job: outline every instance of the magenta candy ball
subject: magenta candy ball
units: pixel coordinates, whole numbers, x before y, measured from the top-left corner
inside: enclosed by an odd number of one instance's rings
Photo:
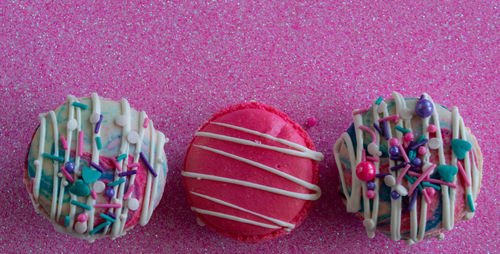
[[[376,172],[375,166],[371,162],[367,161],[366,161],[359,163],[356,168],[356,174],[359,179],[363,181],[369,181],[375,178]]]

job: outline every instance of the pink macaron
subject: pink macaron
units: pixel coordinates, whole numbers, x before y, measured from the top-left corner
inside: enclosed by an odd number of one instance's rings
[[[199,224],[205,225],[219,233],[241,241],[253,243],[265,241],[288,233],[303,221],[311,209],[313,200],[320,198],[318,161],[323,160],[323,155],[316,151],[313,143],[308,134],[285,114],[274,108],[260,103],[251,102],[232,106],[217,113],[198,130],[187,151],[182,174],[190,206],[197,216]]]

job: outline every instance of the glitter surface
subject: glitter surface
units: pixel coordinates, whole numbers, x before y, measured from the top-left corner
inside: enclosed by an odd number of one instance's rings
[[[0,98],[3,107],[0,119],[1,186],[0,204],[0,252],[44,252],[231,252],[253,253],[272,252],[381,252],[454,252],[494,252],[500,248],[500,207],[498,193],[500,133],[496,127],[500,124],[499,54],[499,14],[497,1],[427,1],[423,4],[336,1],[290,2],[271,2],[239,1],[174,4],[170,2],[154,4],[108,1],[90,5],[75,0],[59,4],[50,1],[3,1],[0,5]],[[379,96],[388,97],[393,89],[409,97],[416,97],[425,91],[436,101],[446,106],[458,106],[466,124],[477,137],[484,154],[484,176],[475,215],[471,221],[458,223],[453,231],[445,233],[445,240],[432,239],[412,246],[392,241],[377,232],[375,239],[368,239],[361,222],[354,215],[346,213],[337,191],[339,181],[331,149],[336,139],[348,126],[352,109],[368,107]],[[97,241],[91,244],[55,232],[48,220],[35,213],[22,180],[22,169],[30,138],[38,123],[37,115],[55,108],[65,101],[66,95],[87,96],[93,91],[113,99],[127,98],[133,107],[146,111],[156,127],[171,139],[166,148],[170,170],[163,198],[147,227],[138,226],[121,239]],[[313,116],[318,122],[308,130],[317,147],[327,157],[320,165],[323,194],[304,223],[289,235],[269,242],[253,245],[235,242],[198,225],[187,203],[180,175],[185,150],[196,129],[219,108],[248,100],[256,100],[277,107],[304,125]]]

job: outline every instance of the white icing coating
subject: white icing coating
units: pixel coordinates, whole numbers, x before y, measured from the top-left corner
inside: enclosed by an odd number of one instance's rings
[[[368,236],[372,237],[376,223],[369,215],[369,210],[370,204],[366,202],[366,182],[360,185],[360,181],[357,177],[355,171],[357,164],[361,162],[362,153],[363,136],[359,127],[363,122],[360,114],[353,115],[357,145],[358,143],[356,154],[350,137],[346,132],[338,139],[334,146],[334,153],[342,184],[342,188],[347,200],[347,211],[356,213],[360,208],[359,202],[361,198],[360,186],[363,190],[365,226]],[[424,170],[431,166],[429,148],[438,151],[439,165],[446,165],[438,111],[436,106],[428,95],[424,93],[423,97],[433,103],[434,109],[431,116],[422,120],[422,128],[425,138],[429,139],[428,125],[431,118],[436,128],[436,137],[431,139],[424,146],[428,149],[422,160]],[[425,235],[427,218],[427,203],[423,195],[421,195],[420,216],[418,216],[416,202],[410,213],[410,238],[407,243],[414,243],[423,240]],[[441,185],[443,205],[443,215],[442,222],[445,229],[450,230],[453,226],[455,194],[455,189],[448,190],[448,186]],[[466,200],[468,193],[476,199],[480,178],[480,173],[475,162],[471,158],[468,151],[463,163],[468,179],[471,179],[472,186],[466,186],[465,190]],[[399,121],[397,125],[412,131],[411,116],[412,110],[407,107],[404,98],[398,93],[394,92],[393,96],[396,108],[396,113],[400,115],[403,121]],[[401,198],[395,200],[391,198],[391,239],[400,240],[401,216]],[[452,110],[452,125],[453,139],[466,139],[469,134],[474,140],[468,142],[477,145],[472,135],[466,132],[466,128],[455,106]],[[352,178],[351,194],[349,194],[340,159],[339,149],[342,144],[346,146],[351,166]],[[407,190],[403,185],[395,184],[399,173],[396,171],[385,177],[384,181],[386,185],[391,187],[391,191],[395,190],[402,195],[407,194]],[[373,104],[373,122],[378,122],[378,114],[382,113],[384,118],[389,115],[385,103]],[[378,207],[378,178],[375,193],[377,193],[373,202],[373,208]],[[452,165],[457,167],[457,159],[452,151]],[[403,136],[401,132],[396,132],[396,136],[401,144]],[[388,139],[392,137],[392,127],[390,127]],[[389,168],[394,166],[393,160],[389,160]],[[474,214],[470,211],[465,217],[469,217]],[[378,164],[374,164],[378,174]],[[452,182],[456,183],[456,174]],[[387,145],[389,147],[389,139]]]
[[[319,198],[321,194],[319,186],[313,184],[263,164],[257,162],[234,154],[210,147],[199,145],[192,145],[195,147],[237,160],[248,164],[266,171],[284,178],[310,190],[315,192],[312,194],[308,194],[289,191],[282,189],[259,184],[246,181],[212,175],[182,171],[181,174],[185,177],[194,178],[202,181],[202,179],[227,183],[248,187],[286,196],[304,200],[315,200]],[[319,161],[323,159],[323,154],[319,153],[299,144],[267,134],[238,126],[219,122],[211,122],[211,124],[217,125],[247,133],[254,135],[286,145],[297,150],[268,145],[244,139],[219,134],[208,132],[197,132],[194,136],[198,136],[227,141],[238,144],[262,148],[304,158]],[[263,218],[285,228],[285,230],[291,230],[295,225],[272,218],[238,206],[222,200],[195,192],[191,192],[191,194],[210,200],[217,203],[243,211]],[[280,228],[273,225],[262,223],[223,213],[192,207],[192,210],[200,214],[204,214],[268,228]]]
[[[35,162],[36,169],[36,173],[35,178],[33,184],[33,192],[34,200],[38,202],[41,177],[41,173],[43,164],[43,157],[45,140],[46,130],[46,121],[45,117],[41,113],[39,116],[40,123],[39,136],[40,137],[39,144],[37,160]]]
[[[262,218],[282,227],[286,227],[287,228],[292,229],[296,226],[295,225],[281,220],[266,216],[233,204],[213,197],[206,195],[194,192],[189,192],[194,195],[211,201],[219,204],[239,210],[256,216]],[[240,217],[229,215],[229,214],[219,213],[221,215],[231,216],[234,218],[243,219],[245,219]],[[259,223],[255,221],[251,222],[257,223]]]
[[[59,178],[57,174],[59,170],[59,162],[57,161],[53,161],[53,181],[52,200],[50,214],[50,218],[54,221],[57,210],[58,188],[58,184]],[[50,111],[49,114],[51,120],[53,132],[54,142],[54,155],[58,156],[59,154],[59,144],[58,146],[59,137],[57,121],[56,116],[54,111]]]

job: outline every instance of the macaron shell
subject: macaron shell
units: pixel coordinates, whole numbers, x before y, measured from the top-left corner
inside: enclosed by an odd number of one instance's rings
[[[185,161],[185,171],[202,173],[241,180],[300,193],[311,193],[311,191],[282,177],[243,162],[199,148],[193,145],[199,145],[214,148],[228,152],[274,168],[308,182],[318,183],[318,167],[316,162],[310,159],[298,157],[271,150],[243,145],[204,137],[196,136],[189,147]],[[190,194],[192,192],[204,194],[270,217],[298,225],[304,219],[311,207],[312,202],[233,184],[184,177],[184,180],[191,206],[198,208],[220,212],[263,223],[270,224],[274,223],[251,214]],[[198,130],[259,142],[268,145],[286,148],[290,148],[278,142],[211,123],[216,122],[231,124],[271,135],[280,138],[314,149],[313,144],[306,132],[284,114],[271,107],[257,103],[247,103],[231,107],[217,114]],[[243,241],[256,242],[269,239],[289,232],[283,229],[272,229],[234,221],[207,215],[198,214],[199,218],[208,226],[218,232]]]

